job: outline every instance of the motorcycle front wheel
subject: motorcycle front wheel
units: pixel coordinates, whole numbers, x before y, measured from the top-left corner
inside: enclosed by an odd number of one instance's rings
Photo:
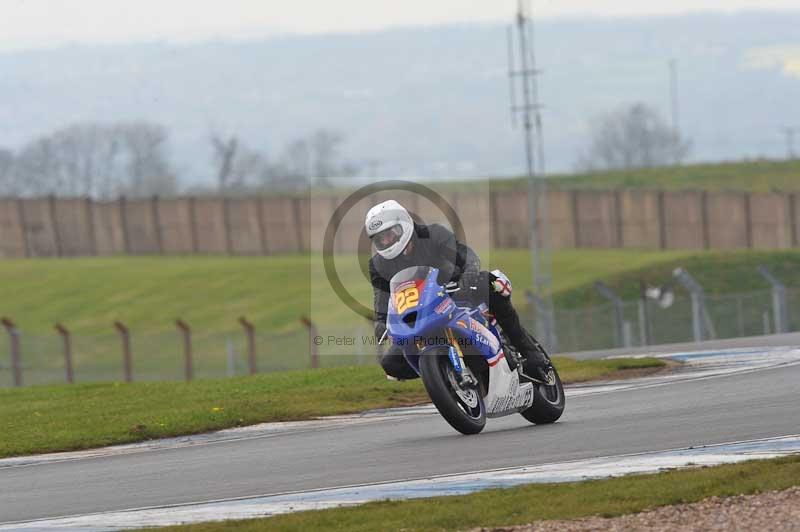
[[[448,357],[448,348],[443,346],[426,352],[420,357],[420,369],[421,377],[427,392],[442,417],[455,429],[465,435],[477,434],[483,430],[486,422],[486,411],[482,395],[477,385],[470,385],[460,384],[458,377]]]

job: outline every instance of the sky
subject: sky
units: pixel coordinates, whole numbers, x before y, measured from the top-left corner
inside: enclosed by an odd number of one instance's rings
[[[515,10],[516,0],[330,0],[0,0],[0,51],[57,46],[69,43],[117,43],[159,40],[182,42],[222,38],[249,38],[280,34],[304,34],[373,31],[396,26],[432,25],[462,22],[496,22],[509,20]],[[719,11],[800,9],[800,0],[670,0],[666,1],[618,0],[531,0],[533,11],[541,17],[586,16],[640,16],[705,11]]]

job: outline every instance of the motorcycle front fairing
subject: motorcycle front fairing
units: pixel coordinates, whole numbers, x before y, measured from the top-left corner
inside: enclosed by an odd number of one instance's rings
[[[464,347],[471,354],[480,353],[488,365],[488,381],[476,375],[482,382],[487,417],[498,417],[525,410],[533,404],[534,388],[531,382],[520,383],[518,370],[512,370],[507,361],[496,328],[483,316],[487,308],[484,303],[474,309],[458,306],[438,281],[438,269],[426,267],[416,267],[400,271],[390,282],[391,295],[387,315],[387,327],[393,342],[402,348],[406,359],[416,372],[420,375],[420,356],[430,349],[447,346],[450,362],[457,374],[473,371],[465,368]]]
[[[439,269],[427,267],[414,267],[403,270],[393,277],[390,283],[390,299],[387,314],[387,326],[393,343],[401,347],[410,365],[419,373],[419,356],[429,349],[444,345],[470,346],[475,348],[486,360],[491,368],[504,356],[495,328],[482,316],[487,306],[481,305],[475,309],[459,307],[445,291],[438,279]],[[448,337],[451,332],[454,338]]]

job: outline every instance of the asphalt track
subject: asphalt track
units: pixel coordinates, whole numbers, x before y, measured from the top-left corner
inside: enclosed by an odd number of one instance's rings
[[[564,461],[797,434],[800,427],[800,365],[794,364],[709,377],[677,379],[668,384],[611,388],[601,393],[570,393],[566,414],[557,425],[534,427],[519,416],[490,420],[484,433],[475,437],[458,436],[438,415],[424,412],[361,423],[320,425],[311,430],[292,430],[254,437],[196,445],[0,468],[0,523],[238,497],[259,496],[305,490]]]

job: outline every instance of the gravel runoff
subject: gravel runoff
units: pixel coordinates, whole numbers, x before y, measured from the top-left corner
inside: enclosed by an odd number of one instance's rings
[[[517,532],[550,531],[583,532],[594,531],[655,531],[662,532],[751,531],[755,530],[777,532],[800,531],[800,486],[785,491],[769,492],[755,495],[726,497],[713,497],[696,503],[665,506],[642,512],[613,518],[591,517],[573,520],[540,521],[524,526],[477,529],[483,532]]]

